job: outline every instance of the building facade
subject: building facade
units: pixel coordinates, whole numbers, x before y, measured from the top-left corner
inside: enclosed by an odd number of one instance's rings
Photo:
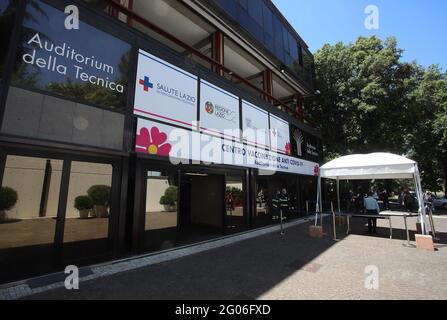
[[[85,265],[143,253],[156,252],[279,223],[279,213],[274,204],[282,192],[287,199],[287,207],[282,212],[289,221],[303,216],[316,193],[316,176],[321,155],[321,137],[303,117],[302,100],[313,94],[313,59],[305,43],[269,0],[87,0],[83,1],[47,0],[0,0],[0,30],[2,43],[0,60],[0,284],[63,269],[68,264]]]

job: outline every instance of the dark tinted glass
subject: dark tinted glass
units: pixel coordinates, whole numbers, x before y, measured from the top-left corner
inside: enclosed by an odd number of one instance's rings
[[[4,68],[9,47],[10,39],[12,32],[15,18],[16,8],[15,1],[7,0],[0,0],[0,40],[2,44],[0,47],[0,79],[4,78],[3,77]]]
[[[21,40],[18,48],[17,61],[11,83],[23,86],[52,92],[59,95],[95,105],[116,109],[122,109],[126,106],[129,66],[130,45],[81,21],[78,29],[66,30],[65,25],[66,16],[63,12],[40,1],[31,1],[27,6],[21,33]]]
[[[216,1],[219,5],[221,7],[232,17],[236,20],[238,16],[238,12],[237,8],[238,4],[237,5],[237,0],[216,0]]]

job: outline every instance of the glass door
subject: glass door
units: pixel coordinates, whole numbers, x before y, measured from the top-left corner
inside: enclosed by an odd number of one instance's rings
[[[163,250],[175,247],[177,242],[178,210],[179,201],[178,200],[178,175],[177,171],[149,171],[145,170],[146,175],[145,180],[146,180],[144,193],[145,197],[144,214],[144,251],[150,251],[150,252]]]

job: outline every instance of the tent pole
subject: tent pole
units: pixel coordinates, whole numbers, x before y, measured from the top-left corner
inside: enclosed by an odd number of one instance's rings
[[[316,203],[315,222],[315,226],[317,226],[318,222],[319,203],[321,185],[320,184],[320,180],[318,176],[317,181],[317,194]]]
[[[341,213],[340,196],[340,184],[339,177],[337,177],[337,182],[336,180],[337,184],[336,186],[337,188],[337,197],[338,211],[339,215]]]
[[[415,182],[415,186],[418,199],[419,206],[419,210],[422,234],[427,235],[425,213],[425,209],[422,192],[422,188],[420,179],[419,172],[417,165],[415,167],[415,172],[414,176]]]
[[[319,176],[320,192],[320,196],[319,201],[320,199],[320,206],[319,204],[320,210],[320,218],[321,228],[323,225],[323,215],[322,217],[323,212],[324,208],[323,210],[322,193],[322,179],[320,175]]]

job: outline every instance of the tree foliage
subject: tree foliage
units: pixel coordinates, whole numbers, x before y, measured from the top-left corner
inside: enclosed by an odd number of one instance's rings
[[[418,161],[423,177],[424,187],[439,191],[442,177],[445,181],[447,170],[446,162],[447,156],[447,105],[447,80],[438,66],[432,66],[426,69],[416,63],[402,62],[403,49],[398,48],[396,38],[389,38],[384,41],[374,36],[369,38],[361,37],[354,43],[346,44],[325,45],[315,54],[316,85],[321,94],[317,95],[305,105],[306,115],[312,122],[318,124],[324,140],[326,160],[341,155],[354,153],[389,152],[411,156],[414,160]]]

